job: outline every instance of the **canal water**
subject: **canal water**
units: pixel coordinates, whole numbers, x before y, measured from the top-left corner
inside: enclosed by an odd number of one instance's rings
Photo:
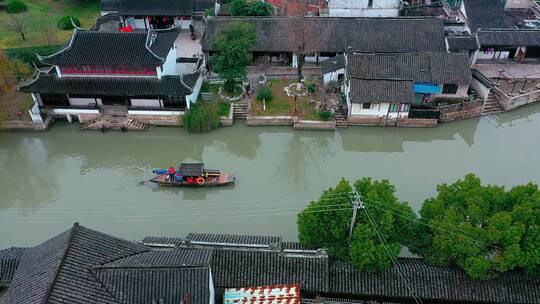
[[[435,194],[437,183],[452,182],[470,172],[478,174],[484,182],[509,186],[530,181],[540,184],[540,105],[534,105],[493,117],[450,123],[431,129],[352,127],[337,132],[315,131],[293,131],[288,127],[247,127],[242,124],[203,134],[189,134],[182,128],[152,128],[146,133],[134,133],[80,131],[77,124],[57,123],[47,133],[0,133],[0,247],[34,245],[66,229],[76,221],[84,225],[132,240],[138,240],[147,235],[183,236],[190,232],[201,232],[281,235],[288,240],[296,240],[296,214],[323,190],[334,185],[343,177],[352,180],[366,176],[389,179],[396,187],[398,198],[409,202],[417,211],[424,199]],[[210,189],[169,189],[139,183],[153,176],[150,170],[176,164],[185,159],[203,160],[211,168],[218,168],[237,175],[237,184],[230,187]]]

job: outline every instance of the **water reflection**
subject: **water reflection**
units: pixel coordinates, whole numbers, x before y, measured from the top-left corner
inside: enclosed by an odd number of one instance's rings
[[[50,173],[56,171],[57,164],[49,161],[46,157],[46,149],[42,140],[38,138],[11,137],[8,139],[2,139],[0,149],[0,161],[1,165],[0,176],[0,210],[14,206],[27,208],[31,209],[22,209],[21,213],[26,213],[37,207],[42,203],[46,201],[50,201],[55,199],[59,190],[58,176]]]
[[[285,177],[288,184],[296,188],[308,189],[308,181],[311,181],[306,174],[312,174],[323,177],[325,173],[321,165],[328,157],[332,157],[336,151],[336,141],[334,132],[300,131],[291,132],[290,140],[285,145],[285,152],[280,163],[277,167],[277,172],[273,175],[277,178]]]
[[[454,122],[442,125],[435,128],[426,128],[422,129],[410,128],[369,127],[351,127],[341,132],[342,146],[344,151],[365,152],[404,152],[404,144],[407,143],[432,142],[438,140],[448,141],[455,140],[457,136],[462,139],[469,147],[475,144],[475,135],[481,119],[472,119],[467,121]]]

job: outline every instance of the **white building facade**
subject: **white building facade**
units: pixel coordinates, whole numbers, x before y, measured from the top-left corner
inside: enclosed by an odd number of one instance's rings
[[[398,17],[401,6],[401,0],[329,0],[328,4],[329,16],[332,17]]]

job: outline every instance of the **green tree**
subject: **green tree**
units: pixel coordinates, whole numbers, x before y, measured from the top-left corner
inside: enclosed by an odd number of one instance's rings
[[[234,92],[235,83],[235,79],[240,78],[245,78],[247,75],[247,67],[251,62],[251,50],[256,38],[256,33],[253,25],[240,22],[234,22],[224,27],[222,31],[214,42],[214,48],[218,53],[212,57],[211,61],[215,70],[225,81],[225,89],[229,92]]]
[[[362,198],[365,208],[359,210],[351,238],[349,238],[349,226],[352,218],[351,195],[352,188],[347,180],[341,180],[337,186],[324,192],[319,200],[311,202],[306,209],[299,214],[297,222],[300,242],[305,245],[326,248],[331,256],[344,260],[349,261],[360,270],[367,271],[374,271],[388,268],[391,264],[392,259],[397,257],[402,247],[400,242],[409,238],[412,231],[415,216],[411,208],[404,202],[400,202],[395,195],[395,188],[386,180],[374,181],[369,178],[365,178],[355,182],[354,186]]]
[[[272,6],[268,3],[256,0],[232,0],[229,11],[232,16],[267,16],[271,15],[273,10]]]
[[[480,179],[473,174],[469,174],[463,179],[449,185],[443,184],[437,186],[437,196],[426,200],[420,212],[421,218],[415,229],[415,235],[420,236],[411,242],[410,249],[414,252],[424,256],[431,262],[437,265],[460,265],[471,277],[479,279],[488,279],[510,270],[523,267],[532,273],[540,274],[540,202],[540,193],[536,185],[530,184],[515,187],[509,191],[505,191],[503,187],[482,185]]]

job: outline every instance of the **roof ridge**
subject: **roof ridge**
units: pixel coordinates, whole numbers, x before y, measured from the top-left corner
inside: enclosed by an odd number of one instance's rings
[[[115,302],[120,303],[116,296],[110,291],[107,287],[96,275],[92,269],[90,269],[89,272],[97,283],[108,293]]]
[[[76,221],[71,229],[71,231],[66,247],[62,256],[62,259],[55,273],[55,275],[53,281],[48,288],[44,298],[43,304],[46,304],[49,300],[51,292],[54,286],[57,281],[60,271],[65,263],[65,260],[74,238],[79,227],[79,223],[77,222]]]
[[[202,263],[200,264],[194,264],[172,265],[161,264],[151,265],[138,264],[128,265],[99,265],[91,267],[91,270],[96,270],[119,269],[168,269],[173,268],[184,269],[195,268],[193,269],[200,268],[208,268],[210,265]]]

